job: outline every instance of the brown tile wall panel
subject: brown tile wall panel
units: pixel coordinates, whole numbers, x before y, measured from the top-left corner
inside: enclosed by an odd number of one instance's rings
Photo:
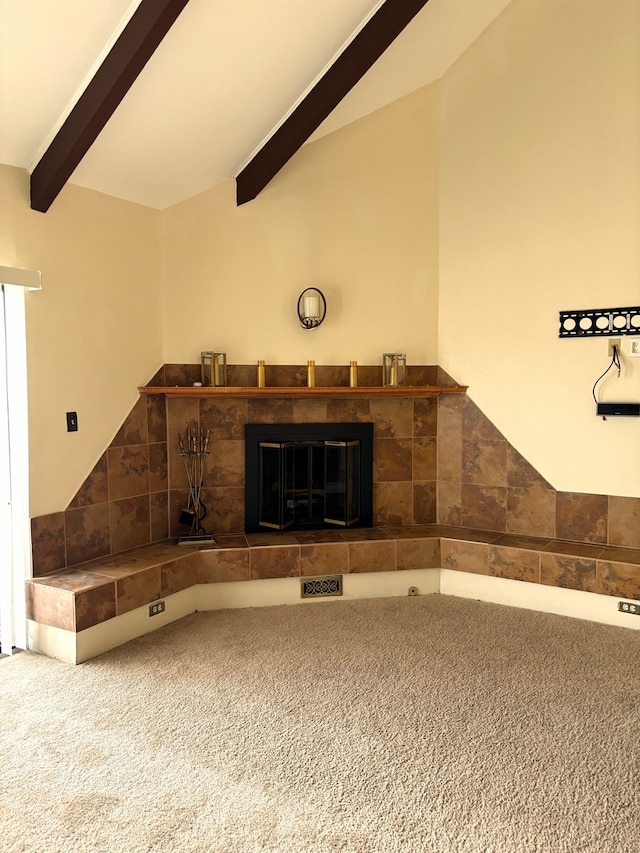
[[[115,585],[112,581],[74,594],[75,598],[74,604],[75,612],[75,631],[78,632],[111,619],[116,616]]]
[[[507,515],[506,528],[509,533],[551,538],[555,537],[556,525],[556,491],[538,488],[509,487],[507,491]]]
[[[152,493],[168,490],[168,450],[166,441],[164,442],[150,444],[148,447],[149,469],[149,492]]]
[[[397,439],[387,438],[374,440],[374,472],[373,476],[374,482],[410,482],[412,478],[412,439]]]
[[[413,434],[413,400],[409,398],[399,398],[383,399],[371,398],[369,404],[371,419],[375,425],[375,437],[379,439],[384,438],[393,438],[398,439],[411,438]]]
[[[396,541],[366,541],[349,543],[349,572],[354,573],[389,571],[396,571]]]
[[[553,539],[543,550],[551,553],[570,556],[585,557],[595,559],[602,556],[604,550],[604,546],[584,543],[563,541]],[[612,555],[610,559],[616,559],[617,557]]]
[[[227,365],[227,380],[230,387],[257,387],[257,361],[253,364],[235,365]]]
[[[446,482],[438,481],[437,506],[437,523],[446,525],[457,526],[462,526],[462,486],[460,482]]]
[[[540,551],[548,549],[552,541],[548,538],[531,536],[518,534],[506,533],[498,537],[493,544],[509,548]]]
[[[438,480],[441,482],[449,482],[461,484],[462,480],[462,439],[458,436],[445,434],[438,436],[437,443],[437,458]]]
[[[463,541],[441,538],[441,552],[442,568],[485,575],[489,574],[488,561],[488,545],[484,543]]]
[[[406,525],[408,519],[413,519],[413,484],[410,480],[406,482],[384,482],[374,483],[373,491],[374,501],[374,524],[378,526]]]
[[[489,575],[496,577],[539,583],[540,579],[540,551],[527,551],[520,548],[507,547],[496,545],[489,545],[488,558]]]
[[[140,445],[148,443],[149,439],[147,415],[147,401],[145,397],[140,396],[133,407],[123,424],[116,434],[110,445],[111,448],[132,445]]]
[[[441,564],[440,543],[440,538],[403,538],[396,541],[396,569],[401,570],[408,570],[432,568],[439,568]]]
[[[252,399],[248,400],[247,409],[247,423],[292,423],[294,419],[293,416],[293,400],[288,398],[280,399]]]
[[[556,513],[556,534],[558,538],[597,543],[607,543],[607,524],[608,502],[607,496],[578,493],[557,492]]]
[[[347,573],[349,569],[349,543],[344,542],[340,543],[325,543],[300,545],[300,574],[305,577]]]
[[[197,364],[164,364],[165,378],[165,386],[190,386],[197,381],[201,381],[201,367],[199,363]]]
[[[466,483],[506,487],[507,441],[463,440],[462,447],[462,480]]]
[[[266,385],[276,387],[290,387],[303,386],[307,384],[307,365],[278,365],[266,364]]]
[[[293,419],[295,423],[325,423],[328,421],[327,414],[327,402],[326,398],[312,398],[308,399],[300,398],[295,398],[293,401]]]
[[[517,450],[508,443],[507,450],[507,486],[523,488],[531,487],[545,489],[552,489],[550,485]]]
[[[413,482],[413,524],[434,524],[437,520],[437,484],[435,480],[430,482]]]
[[[245,496],[244,485],[240,487],[221,487],[208,489],[204,492],[209,514],[205,520],[205,528],[215,534],[225,534],[240,533],[244,531],[244,500]]]
[[[544,552],[541,555],[541,583],[547,585],[590,592],[597,592],[597,583],[596,560],[566,555],[557,555]]]
[[[221,399],[207,398],[199,400],[200,429],[210,430],[210,441],[225,440],[244,440],[244,428],[247,422],[247,399]]]
[[[26,585],[26,615],[28,619],[43,624],[69,631],[75,631],[74,614],[74,594],[66,590],[40,585],[37,581]]]
[[[147,383],[147,386],[152,387],[165,387],[167,383],[166,384],[165,374],[166,376],[165,366],[163,366],[156,371],[156,372]]]
[[[617,562],[606,560],[599,560],[597,564],[597,591],[602,594],[636,600],[640,600],[640,564]]]
[[[68,509],[73,509],[85,506],[99,503],[103,503],[109,500],[108,479],[107,453],[104,453],[100,458],[76,495],[69,505]]]
[[[161,564],[160,569],[160,577],[161,581],[160,594],[161,597],[168,596],[189,588],[197,584],[199,575],[199,554],[195,552],[180,559]]]
[[[251,579],[250,555],[249,548],[234,548],[226,549],[201,550],[198,555],[198,582],[202,584],[224,582],[247,581]]]
[[[438,399],[438,412],[437,416],[438,436],[440,438],[445,436],[462,438],[463,430],[464,395],[441,395]]]
[[[109,504],[105,503],[66,511],[65,516],[67,556],[67,565],[72,565],[94,559],[111,553],[110,519]]]
[[[245,476],[245,440],[219,440],[211,443],[210,452],[205,471],[205,482],[212,487],[239,487],[244,488]]]
[[[506,488],[462,483],[462,526],[470,528],[506,532]]]
[[[609,544],[640,549],[640,498],[620,497],[610,496],[608,503],[608,522],[609,526],[608,539]]]
[[[247,535],[246,538],[250,546],[254,547],[271,545],[275,546],[284,545],[299,545],[297,536],[295,532],[280,532],[275,530],[271,532],[252,533]]]
[[[459,393],[432,398],[334,398],[250,400],[245,399],[179,399],[145,395],[139,399],[65,512],[32,520],[33,564],[36,577],[114,551],[189,533],[179,522],[180,511],[188,502],[186,472],[178,451],[177,432],[185,434],[188,427],[210,429],[211,447],[203,492],[208,511],[204,527],[218,537],[244,532],[244,426],[246,422],[373,422],[376,441],[374,523],[380,525],[445,524],[555,540],[556,554],[563,554],[567,541],[575,544],[564,556],[593,558],[593,553],[575,553],[576,542],[640,549],[640,498],[559,493],[514,449],[471,399]],[[200,364],[162,366],[150,384],[191,385],[200,379]],[[306,385],[306,365],[268,365],[267,385]],[[410,384],[433,382],[456,384],[440,367],[411,366],[408,371]],[[347,366],[316,366],[317,385],[348,385]],[[256,386],[256,365],[229,365],[229,385]],[[359,385],[381,385],[381,366],[359,365]],[[132,498],[147,498],[136,504],[125,503]],[[303,544],[321,544],[312,538]],[[610,563],[626,562],[612,557]]]
[[[449,384],[456,384],[454,383],[440,383],[438,378],[439,374],[439,369],[437,365],[407,365],[406,370],[406,385],[426,385]],[[381,378],[377,383],[380,384]]]
[[[170,489],[168,497],[168,503],[169,535],[172,537],[179,537],[189,534],[190,527],[180,523],[180,515],[182,510],[188,507],[189,493],[187,488],[181,489]]]
[[[388,534],[384,528],[380,527],[374,527],[370,528],[363,528],[343,529],[341,533],[341,537],[344,541],[351,542],[388,540],[394,538]]]
[[[161,598],[161,571],[160,566],[154,566],[116,580],[116,600],[117,616]]]
[[[349,369],[347,366],[331,365],[316,365],[316,385],[319,387],[349,387]],[[306,370],[303,377],[306,382]]]
[[[328,398],[327,403],[327,422],[371,422],[370,400],[363,398],[350,399],[348,398]]]
[[[485,416],[474,402],[466,395],[461,398],[463,402],[462,406],[463,410],[462,431],[464,441],[503,441],[505,438],[490,420]]]
[[[301,545],[322,544],[341,542],[345,541],[341,532],[341,528],[326,529],[303,531],[299,530],[295,531],[294,537],[296,542]]]
[[[109,495],[111,501],[149,493],[149,446],[145,445],[110,448],[107,453]]]
[[[435,481],[437,478],[437,441],[436,437],[418,437],[413,439],[413,470],[412,475],[414,480],[419,481]]]
[[[64,567],[66,563],[66,548],[65,513],[60,512],[33,518],[31,522],[32,554],[33,566],[33,575],[37,577]]]
[[[251,570],[251,579],[259,579],[295,577],[300,576],[300,546],[288,546],[278,547],[269,546],[251,548],[250,552]]]
[[[150,443],[167,442],[167,405],[164,396],[150,396],[146,396],[147,406],[148,434]]]
[[[151,539],[150,508],[149,496],[145,494],[137,497],[132,497],[110,502],[111,526],[111,553],[117,553],[149,543]]]
[[[149,495],[150,528],[151,542],[157,542],[169,537],[168,492],[164,491]]]
[[[438,428],[438,398],[415,398],[413,402],[414,415],[413,436],[426,436],[437,437]]]

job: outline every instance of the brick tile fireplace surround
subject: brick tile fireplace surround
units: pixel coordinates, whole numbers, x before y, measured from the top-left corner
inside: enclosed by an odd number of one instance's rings
[[[190,426],[210,430],[211,439],[203,499],[209,511],[204,528],[231,543],[234,536],[244,536],[244,423],[374,422],[374,526],[389,529],[439,524],[468,531],[470,539],[509,536],[509,542],[534,551],[554,539],[556,558],[544,560],[544,575],[535,579],[548,585],[640,597],[640,558],[632,549],[640,549],[640,498],[560,492],[547,483],[491,423],[465,393],[443,394],[438,397],[333,397],[329,394],[312,398],[166,398],[160,395],[142,395],[66,510],[32,519],[34,577],[169,539],[187,532],[179,523],[180,510],[187,504],[187,484],[176,436]],[[598,585],[595,573],[596,557],[606,545],[618,550],[626,572],[623,584]],[[148,385],[189,386],[199,378],[199,365],[165,365]],[[305,367],[271,367],[266,384],[291,388],[306,384]],[[458,547],[441,554],[442,564],[472,572],[477,549],[487,545]],[[437,366],[409,368],[408,385],[455,384]],[[348,368],[317,367],[317,385],[338,387],[348,385]],[[229,385],[255,387],[255,366],[229,366]],[[360,368],[361,385],[380,386],[380,367]],[[518,577],[526,580],[528,562],[523,556]],[[572,544],[563,560],[561,541]]]

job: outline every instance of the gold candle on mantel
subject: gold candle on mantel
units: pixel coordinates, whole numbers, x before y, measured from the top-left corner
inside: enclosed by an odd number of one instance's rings
[[[308,360],[307,367],[307,383],[308,387],[315,387],[316,382],[315,377],[315,360]]]
[[[358,382],[357,361],[354,360],[350,361],[350,366],[349,381],[350,387],[354,388],[358,386]]]
[[[258,360],[257,373],[257,384],[259,388],[264,388],[266,383],[265,380],[265,360]]]

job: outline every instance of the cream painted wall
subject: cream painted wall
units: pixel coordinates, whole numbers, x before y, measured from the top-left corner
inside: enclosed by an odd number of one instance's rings
[[[239,208],[235,204],[235,182],[229,182],[163,212],[164,320],[164,362],[196,362],[202,350],[224,350],[230,363],[251,363],[262,357],[271,363],[301,363],[313,357],[318,363],[344,364],[355,358],[361,363],[380,363],[383,351],[405,351],[409,363],[437,362],[437,299],[438,252],[437,229],[439,87],[436,83],[301,149],[257,199]],[[295,307],[299,293],[309,285],[321,288],[328,299],[327,319],[320,328],[306,332],[298,323]]]
[[[0,165],[0,264],[42,270],[43,291],[27,293],[27,322],[31,484],[30,515],[35,516],[64,510],[115,434],[138,397],[136,387],[146,382],[162,363],[160,309],[159,212],[68,184],[45,216],[30,209],[28,175],[24,171]],[[79,432],[67,434],[65,412],[78,411]]]
[[[640,496],[640,419],[597,419],[590,389],[609,363],[607,339],[558,339],[558,311],[640,305],[640,5],[636,0],[562,0],[515,0],[447,73],[442,82],[440,202],[440,364],[457,380],[470,386],[470,396],[553,486],[562,490]],[[601,400],[640,400],[640,360],[625,358],[622,380],[612,379],[602,386]]]

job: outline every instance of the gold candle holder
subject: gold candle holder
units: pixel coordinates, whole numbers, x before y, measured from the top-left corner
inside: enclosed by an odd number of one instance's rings
[[[349,381],[350,387],[354,388],[358,386],[358,374],[357,361],[353,360],[350,363]]]
[[[406,355],[402,353],[385,353],[383,356],[383,385],[389,387],[405,385]]]
[[[266,384],[266,377],[265,360],[258,360],[257,371],[257,387],[264,388]]]
[[[227,382],[227,376],[226,353],[207,351],[201,352],[201,381],[203,386],[225,386]]]
[[[315,387],[316,382],[315,377],[315,360],[309,360],[307,364],[307,383],[308,387]]]

